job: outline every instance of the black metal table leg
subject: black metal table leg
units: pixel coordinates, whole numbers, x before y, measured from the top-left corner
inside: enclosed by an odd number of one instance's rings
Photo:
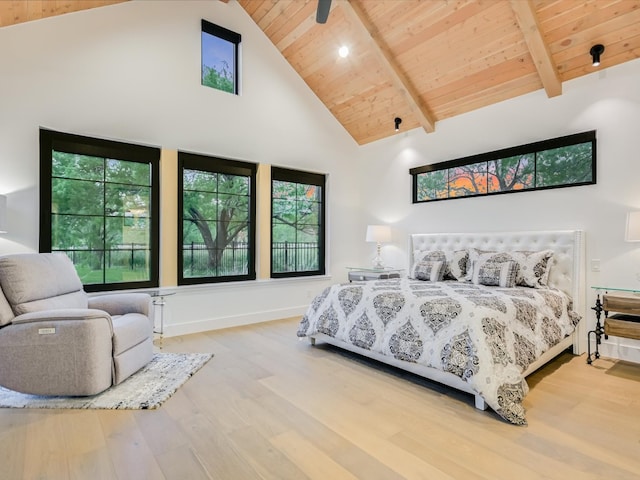
[[[596,359],[600,358],[599,350],[599,346],[601,343],[601,339],[604,334],[604,328],[600,322],[601,314],[603,311],[603,307],[600,299],[600,295],[598,293],[595,306],[590,308],[595,311],[597,322],[596,320],[596,324],[595,329],[588,332],[588,350],[587,363],[591,364],[595,358]],[[595,338],[595,351],[592,355],[591,350],[591,335],[593,334]]]

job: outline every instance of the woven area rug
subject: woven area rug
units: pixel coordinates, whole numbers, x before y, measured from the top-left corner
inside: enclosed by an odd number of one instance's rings
[[[97,395],[89,397],[52,397],[24,394],[0,387],[0,408],[101,409],[154,409],[158,407],[165,401],[196,372],[212,358],[214,354],[194,353],[156,353],[151,361],[147,365],[123,382]]]

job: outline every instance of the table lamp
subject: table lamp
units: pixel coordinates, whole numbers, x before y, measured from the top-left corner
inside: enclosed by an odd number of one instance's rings
[[[377,245],[377,251],[376,256],[373,261],[373,268],[380,269],[384,268],[383,262],[381,256],[381,244],[390,242],[391,238],[391,231],[389,226],[385,225],[368,225],[367,229],[366,238],[366,242],[375,242]]]

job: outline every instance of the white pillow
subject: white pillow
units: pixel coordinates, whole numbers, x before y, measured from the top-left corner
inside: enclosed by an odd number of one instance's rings
[[[427,251],[415,250],[414,257],[416,263],[423,261],[441,261],[444,265],[443,279],[448,280],[453,280],[464,281],[467,269],[469,254],[468,250],[447,251],[449,250],[435,250]]]
[[[471,282],[475,268],[480,268],[487,263],[502,263],[510,261],[516,261],[519,266],[516,283],[516,285],[537,288],[547,288],[549,273],[552,262],[553,250],[533,251],[516,251],[506,252],[484,251],[474,249],[470,249],[469,254],[469,265],[471,265],[467,273],[466,279]]]
[[[445,269],[443,261],[423,261],[415,264],[413,271],[413,278],[419,280],[435,282],[442,281]]]
[[[514,261],[509,261],[500,263],[486,262],[481,265],[473,265],[472,282],[477,285],[493,286],[497,286],[505,288],[510,288],[515,287],[519,269],[519,264]]]

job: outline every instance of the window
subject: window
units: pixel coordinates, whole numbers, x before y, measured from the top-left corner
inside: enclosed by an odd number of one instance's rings
[[[160,149],[40,129],[40,252],[64,252],[71,258],[87,291],[98,291],[118,289],[156,287],[158,283],[158,243],[159,167]]]
[[[256,164],[247,163],[188,153],[178,152],[178,161],[180,174],[178,200],[179,221],[178,284],[189,284],[256,279],[255,263]]]
[[[323,275],[325,271],[325,243],[324,239],[325,211],[325,179],[324,175],[272,167],[271,276],[276,277],[284,277],[310,275]]]
[[[241,35],[202,19],[201,48],[201,81],[202,85],[210,87],[234,94],[238,94],[238,51],[241,40]]]
[[[592,184],[596,184],[596,142],[595,131],[582,133],[482,154],[464,158],[415,168],[410,170],[413,180],[413,203],[482,195],[494,194]]]

